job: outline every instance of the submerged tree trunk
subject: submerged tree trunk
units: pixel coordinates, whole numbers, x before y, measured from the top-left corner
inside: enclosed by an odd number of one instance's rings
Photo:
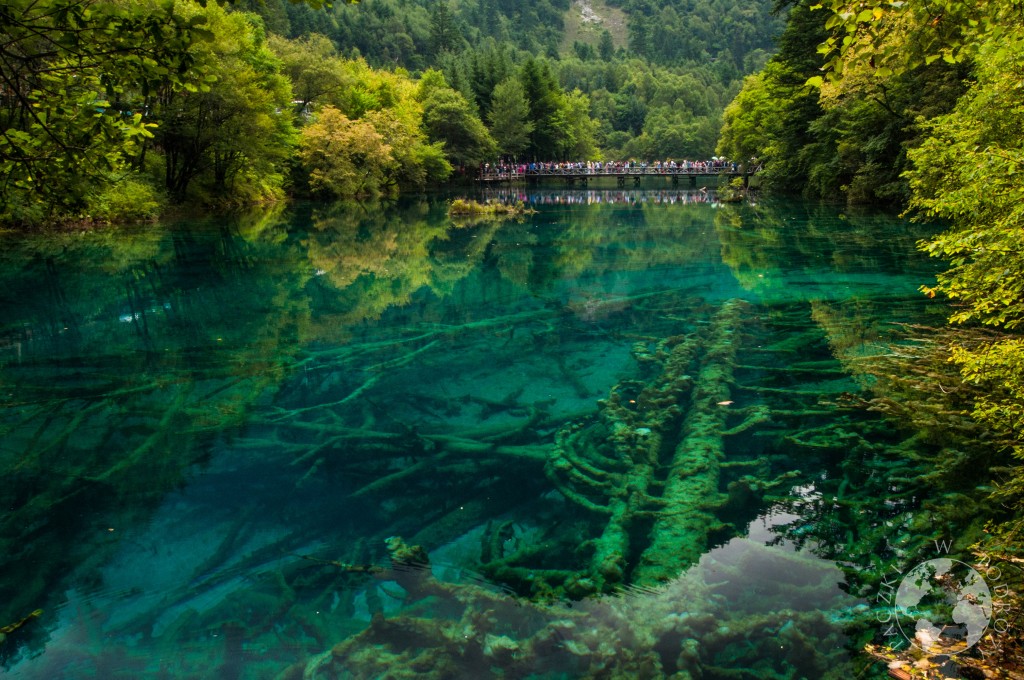
[[[724,459],[724,436],[730,398],[729,386],[732,380],[737,348],[735,329],[739,323],[744,304],[732,299],[717,314],[711,326],[707,347],[691,397],[689,410],[681,429],[681,437],[668,471],[662,498],[664,507],[653,527],[650,541],[634,573],[633,583],[642,586],[652,586],[676,577],[687,567],[697,562],[706,549],[708,535],[718,524],[714,511],[726,501],[719,491],[721,465]]]

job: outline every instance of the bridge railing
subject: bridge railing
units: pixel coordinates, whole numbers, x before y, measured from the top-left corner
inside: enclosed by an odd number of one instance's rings
[[[730,164],[725,165],[703,165],[686,167],[682,166],[630,166],[576,167],[569,166],[563,167],[524,168],[520,166],[509,168],[502,167],[481,169],[479,179],[492,180],[517,179],[522,177],[567,176],[622,176],[695,175],[713,176],[723,173],[737,173],[740,169]]]

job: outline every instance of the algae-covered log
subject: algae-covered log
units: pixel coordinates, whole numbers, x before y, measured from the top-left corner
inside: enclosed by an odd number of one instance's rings
[[[667,355],[663,372],[656,383],[640,391],[635,400],[624,399],[615,390],[603,407],[604,420],[611,422],[612,436],[616,452],[630,462],[627,470],[617,476],[616,490],[609,500],[610,517],[600,537],[595,540],[590,572],[599,585],[616,584],[623,580],[627,566],[626,557],[630,549],[630,535],[637,518],[642,517],[649,504],[652,485],[656,482],[661,451],[677,422],[679,412],[678,403],[691,387],[692,381],[686,372],[699,346],[697,336],[685,338],[671,338],[675,346],[659,348]]]
[[[627,380],[620,382],[600,404],[600,421],[580,430],[574,425],[560,432],[546,467],[547,475],[567,500],[605,519],[599,536],[584,544],[591,554],[586,567],[563,584],[571,596],[585,595],[588,591],[613,589],[628,580],[640,585],[651,585],[672,577],[697,560],[706,548],[708,535],[720,525],[713,512],[727,500],[719,491],[720,469],[724,455],[723,439],[765,419],[764,409],[751,410],[746,423],[726,429],[730,384],[736,356],[735,329],[740,325],[743,302],[727,301],[699,332],[668,337],[651,347],[643,342],[634,346],[634,358],[645,368],[661,368],[649,381]],[[652,518],[656,518],[648,545],[634,546],[635,537]],[[489,565],[492,574],[505,573],[516,555]],[[629,556],[644,550],[639,564],[629,564]]]
[[[708,332],[707,347],[692,393],[689,411],[682,426],[682,437],[674,452],[662,498],[665,503],[665,509],[654,524],[649,545],[642,555],[632,580],[638,585],[647,586],[673,578],[684,568],[696,562],[705,550],[707,533],[718,522],[711,510],[722,502],[719,492],[720,467],[724,458],[723,434],[728,412],[729,390],[737,346],[735,329],[739,323],[744,304],[733,299],[725,303],[714,319]]]

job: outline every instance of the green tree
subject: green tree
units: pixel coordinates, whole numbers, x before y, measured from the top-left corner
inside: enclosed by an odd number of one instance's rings
[[[494,157],[497,152],[496,144],[468,101],[459,93],[449,88],[435,88],[429,92],[423,102],[423,123],[429,139],[434,142],[443,142],[445,155],[453,165],[466,166],[474,166]]]
[[[726,109],[718,152],[731,158],[745,160],[753,156],[766,162],[765,183],[778,190],[800,192],[809,185],[813,164],[821,162],[829,163],[838,156],[834,138],[827,127],[812,128],[812,124],[823,117],[824,111],[817,91],[806,86],[807,79],[818,74],[823,63],[816,46],[826,37],[823,13],[812,10],[807,0],[803,0],[791,10],[787,27],[779,41],[779,51],[756,77],[747,79],[738,95]],[[829,196],[833,197],[839,186],[832,185]]]
[[[550,159],[552,154],[557,150],[559,142],[556,115],[559,109],[561,90],[552,74],[547,62],[529,58],[522,65],[519,76],[528,100],[530,111],[529,122],[533,127],[528,152],[531,157],[538,159]]]
[[[577,89],[559,96],[559,107],[555,117],[554,128],[558,142],[556,152],[559,158],[586,160],[599,158],[595,136],[596,126],[589,114],[590,108],[589,98]]]
[[[684,110],[680,110],[669,107],[659,107],[648,116],[642,135],[636,139],[637,145],[635,155],[647,158],[708,158],[713,154],[719,127],[714,119],[705,116],[697,117]]]
[[[0,181],[0,219],[34,221],[56,213],[75,211],[84,205],[88,196],[110,180],[112,172],[123,172],[138,152],[140,141],[151,134],[152,123],[141,105],[143,97],[157,89],[198,88],[203,76],[202,65],[196,64],[192,46],[203,35],[202,17],[182,15],[179,6],[143,2],[129,3],[101,0],[7,0],[0,11]]]
[[[611,61],[614,55],[615,51],[612,34],[606,29],[604,29],[601,34],[598,45],[598,53],[602,61],[606,62]]]
[[[420,98],[433,87],[448,89],[440,72],[428,70],[418,84],[403,73],[372,69],[363,59],[347,60],[335,58],[333,68],[340,72],[345,86],[335,94],[324,97],[325,102],[341,111],[349,120],[364,120],[370,123],[388,146],[392,163],[386,164],[379,180],[374,183],[382,190],[390,191],[400,185],[423,186],[427,183],[446,180],[451,171],[451,166],[444,156],[441,143],[429,142],[423,123],[424,109]]]
[[[290,79],[297,112],[301,113],[321,103],[339,101],[343,90],[349,82],[334,44],[326,37],[316,33],[294,41],[272,35],[268,39],[268,45],[281,61],[283,73]]]
[[[717,147],[718,154],[744,161],[753,158],[772,158],[779,155],[775,145],[781,133],[780,127],[781,119],[777,114],[783,103],[781,99],[773,96],[769,84],[775,82],[767,66],[763,72],[746,77],[739,95],[725,108],[721,132]]]
[[[196,61],[206,69],[209,86],[202,92],[181,92],[167,88],[156,101],[157,132],[153,143],[163,155],[165,186],[174,198],[184,201],[194,180],[203,179],[205,187],[215,193],[207,199],[215,202],[232,202],[275,197],[280,194],[284,178],[284,168],[295,140],[291,116],[279,113],[290,109],[292,96],[289,81],[280,73],[280,63],[267,46],[261,22],[254,14],[227,11],[214,2],[204,7],[182,3],[182,12],[203,19],[213,35],[213,39],[194,48]]]
[[[474,50],[467,50],[464,54],[471,60],[472,89],[475,96],[475,100],[481,111],[490,111],[494,89],[498,84],[511,76],[515,70],[507,45],[501,45],[488,38],[483,45]]]
[[[393,107],[369,112],[364,119],[371,124],[389,147],[393,163],[386,166],[386,172],[381,184],[389,189],[402,185],[420,187],[433,183],[446,181],[453,168],[445,156],[443,142],[429,143],[422,125],[423,110],[418,101],[411,97],[405,97]]]
[[[390,186],[389,177],[395,166],[390,147],[371,122],[364,120],[352,120],[336,108],[329,106],[321,110],[313,123],[305,127],[301,132],[300,157],[310,173],[310,185],[316,191],[337,196],[368,196],[379,195]]]
[[[442,0],[435,3],[430,18],[430,49],[435,57],[444,52],[456,51],[462,41],[462,36],[457,26],[455,16],[446,0]]]
[[[530,109],[523,86],[519,79],[513,77],[503,81],[496,86],[492,95],[491,109],[488,118],[490,124],[490,133],[495,140],[500,152],[512,156],[518,156],[528,148],[533,125],[529,120]]]
[[[639,135],[642,130],[647,114],[647,106],[634,94],[621,94],[617,98],[614,114],[613,125],[615,129],[630,132],[634,135]]]
[[[573,41],[573,51],[580,60],[584,61],[588,61],[594,58],[596,54],[594,47],[590,43],[577,41]]]
[[[954,228],[925,244],[927,252],[950,260],[951,268],[939,276],[939,290],[962,304],[952,320],[958,323],[978,323],[1012,330],[1024,325],[1024,201],[1024,187],[1016,175],[1024,165],[1024,113],[1018,96],[1024,70],[1024,28],[1018,26],[1013,34],[1001,32],[998,39],[989,39],[980,47],[976,64],[976,82],[951,113],[936,118],[927,124],[928,138],[909,153],[915,168],[909,173],[914,193],[911,206],[927,216],[954,220]]]

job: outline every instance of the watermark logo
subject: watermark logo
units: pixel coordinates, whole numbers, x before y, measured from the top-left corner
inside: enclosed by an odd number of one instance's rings
[[[958,654],[977,644],[990,625],[993,610],[991,591],[982,575],[972,567],[958,560],[943,557],[919,563],[904,575],[896,591],[893,606],[897,611],[896,622],[905,640],[928,654]]]
[[[952,541],[935,541],[937,557],[921,561],[906,568],[892,566],[884,576],[878,594],[879,612],[877,620],[884,625],[888,646],[896,650],[913,647],[929,656],[953,657],[973,648],[985,656],[999,648],[999,635],[1006,634],[1010,627],[1010,588],[1004,580],[1006,565],[989,561],[973,566],[948,556]]]

